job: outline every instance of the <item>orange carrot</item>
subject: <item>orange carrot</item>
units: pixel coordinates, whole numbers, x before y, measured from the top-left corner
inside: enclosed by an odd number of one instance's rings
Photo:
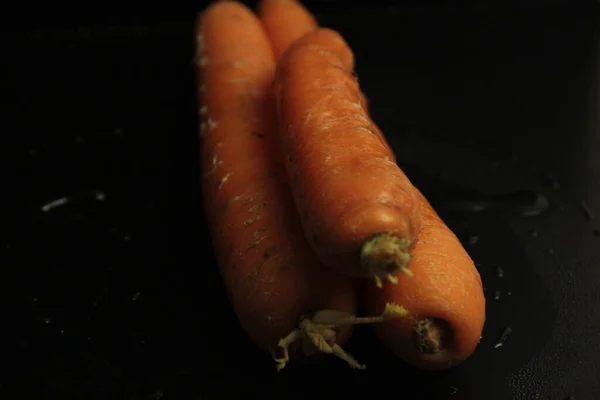
[[[204,206],[221,274],[236,315],[250,338],[261,348],[275,355],[278,346],[281,357],[277,358],[278,369],[287,363],[289,345],[298,340],[303,342],[305,351],[319,351],[334,354],[348,362],[352,367],[363,368],[340,347],[348,338],[352,324],[380,321],[403,313],[404,309],[390,305],[380,317],[364,319],[353,317],[356,307],[355,281],[324,270],[306,242],[285,178],[275,160],[274,153],[279,151],[276,141],[275,107],[272,86],[275,70],[273,51],[257,17],[245,6],[235,1],[215,2],[200,15],[196,32],[197,41],[199,90],[202,139],[202,159]]]
[[[383,307],[386,302],[398,302],[410,309],[410,316],[401,320],[387,322],[374,328],[377,336],[391,351],[404,360],[420,368],[434,370],[444,369],[462,362],[474,352],[479,341],[485,320],[485,300],[480,276],[473,262],[455,235],[443,222],[422,194],[417,191],[421,205],[423,226],[412,254],[411,270],[414,274],[414,280],[401,279],[397,285],[385,284],[382,290],[374,290],[368,287],[366,296],[367,310],[372,312]]]
[[[290,47],[292,43],[308,33],[318,28],[317,20],[312,13],[298,1],[294,0],[261,0],[258,6],[258,11],[259,17],[268,34],[275,52],[277,60],[281,57],[285,50]],[[368,101],[366,96],[361,91],[361,103],[364,109],[368,111]]]
[[[277,60],[292,43],[307,33],[314,30],[318,27],[316,19],[301,3],[295,0],[261,0],[258,5],[257,10],[258,15],[270,41]],[[284,163],[284,156],[282,152],[278,152],[277,156],[277,160]],[[353,60],[347,60],[348,63],[353,63]]]
[[[295,41],[310,31],[317,29],[318,25],[316,18],[299,2],[295,0],[261,0],[257,8],[258,14],[268,35],[275,53],[276,59],[279,59],[286,49]]]
[[[308,241],[324,263],[352,276],[373,277],[380,287],[382,278],[395,279],[394,274],[399,271],[409,272],[410,251],[421,225],[420,209],[418,199],[411,183],[394,161],[394,157],[378,129],[362,106],[360,89],[353,73],[352,52],[341,36],[333,30],[321,28],[303,36],[288,49],[280,60],[275,81],[275,87],[281,136],[295,201]]]

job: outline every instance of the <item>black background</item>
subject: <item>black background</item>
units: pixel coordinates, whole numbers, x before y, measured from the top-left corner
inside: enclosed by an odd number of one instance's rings
[[[600,220],[600,4],[596,2],[410,2],[366,7],[338,1],[305,2],[324,25],[340,30],[354,49],[362,87],[370,99],[372,114],[391,141],[400,163],[462,240],[479,267],[486,289],[488,318],[479,350],[461,367],[441,373],[419,373],[390,356],[363,330],[358,330],[347,349],[370,368],[364,372],[351,371],[338,360],[324,360],[324,366],[292,365],[279,375],[242,333],[228,305],[217,273],[202,215],[199,185],[197,123],[193,68],[193,22],[201,7],[127,10],[59,8],[4,14],[0,88],[2,98],[0,248],[5,373],[0,376],[0,398],[120,399],[315,398],[385,396],[452,399],[600,399],[600,312]],[[502,348],[493,347],[506,327],[513,329]],[[66,204],[51,203],[66,197]]]

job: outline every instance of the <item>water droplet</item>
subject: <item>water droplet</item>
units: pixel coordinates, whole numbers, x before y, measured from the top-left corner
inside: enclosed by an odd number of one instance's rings
[[[152,399],[157,400],[162,398],[164,394],[163,393],[162,391],[158,391],[148,396],[149,399]]]
[[[512,294],[511,290],[510,292],[509,290],[507,293],[508,296],[511,296]]]
[[[495,291],[494,299],[497,300],[499,300],[501,297],[501,292],[499,291]]]
[[[494,348],[498,348],[504,346],[505,341],[506,341],[510,334],[511,334],[512,330],[510,327],[506,327],[508,328],[505,328],[499,339],[494,346]]]
[[[97,191],[95,194],[95,199],[98,201],[102,201],[106,200],[106,194],[100,191]]]
[[[40,317],[39,320],[43,322],[45,324],[50,324],[52,320],[50,317]]]
[[[496,274],[499,278],[503,278],[505,273],[503,269],[502,268],[498,266],[497,268],[496,266]]]
[[[124,241],[130,241],[131,239],[131,237],[127,234],[125,234],[121,232],[114,228],[112,230],[111,228],[111,233],[120,239]]]
[[[137,292],[132,296],[131,300],[134,302],[138,300],[141,295],[141,292]]]
[[[529,204],[523,203],[519,211],[520,215],[526,217],[532,216],[536,216],[540,214],[548,209],[550,204],[547,198],[543,195],[539,193],[531,193],[536,196]],[[529,193],[524,193],[525,196]]]
[[[62,328],[60,331],[61,334],[64,334],[65,332],[64,328],[63,330]]]
[[[115,130],[113,132],[116,137],[117,135],[117,137],[122,135],[123,133],[123,128],[119,127],[117,128],[115,128]]]
[[[32,303],[36,303],[38,302],[38,298],[36,297],[32,297],[31,300]]]
[[[548,253],[552,255],[553,253],[554,255],[554,250],[555,249],[552,248],[548,249]]]
[[[554,190],[558,190],[560,189],[560,185],[559,181],[551,174],[549,172],[546,176],[545,185],[551,189]]]
[[[534,230],[531,232],[531,236],[535,238],[536,237],[538,237],[538,231]]]
[[[479,236],[475,235],[474,236],[470,236],[468,239],[468,243],[472,245],[476,244],[479,240]]]
[[[454,386],[450,386],[450,391],[449,395],[451,396],[455,394],[460,390]]]

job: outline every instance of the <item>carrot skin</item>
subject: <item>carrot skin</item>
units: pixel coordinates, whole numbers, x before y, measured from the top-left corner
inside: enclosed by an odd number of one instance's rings
[[[478,344],[485,321],[485,299],[480,276],[472,260],[458,239],[440,218],[422,194],[417,191],[421,205],[423,226],[413,251],[410,268],[414,275],[414,279],[399,278],[398,285],[386,284],[379,291],[367,286],[365,290],[365,303],[368,312],[375,312],[391,301],[405,305],[411,312],[407,318],[394,320],[373,327],[376,335],[386,347],[403,360],[422,369],[437,370],[448,368],[464,361],[474,352]]]
[[[305,34],[317,28],[318,24],[316,19],[299,1],[293,0],[261,0],[257,8],[258,15],[266,30],[272,45],[277,60],[291,44]]]
[[[265,351],[273,351],[281,338],[295,329],[301,316],[321,309],[332,309],[354,314],[356,307],[355,281],[324,270],[307,244],[284,176],[274,160],[277,152],[275,110],[271,84],[276,70],[272,48],[256,16],[244,6],[234,1],[213,3],[201,15],[197,26],[199,91],[204,131],[201,147],[204,205],[220,270],[234,310],[243,328],[254,342]],[[351,334],[350,325],[339,328],[334,343],[343,344]]]
[[[333,30],[321,28],[298,39],[284,54],[278,65],[275,87],[282,143],[295,200],[308,241],[324,263],[352,276],[368,277],[383,276],[404,269],[410,259],[410,251],[420,227],[420,206],[410,181],[394,161],[394,156],[379,129],[362,106],[363,97],[353,71],[353,54],[341,36]],[[385,255],[382,251],[365,252],[365,245],[380,233],[398,239],[396,256]]]
[[[283,54],[292,44],[303,36],[318,28],[318,23],[314,15],[298,1],[294,0],[261,0],[258,6],[258,14],[271,41],[277,59],[280,59]],[[345,60],[343,62],[349,70],[353,69],[354,62],[352,53],[342,51],[340,55],[343,57],[348,55],[352,57]],[[368,99],[361,91],[361,104],[366,113],[368,111]],[[387,141],[379,129],[375,130],[380,137],[380,139],[388,148],[391,155],[393,153]]]

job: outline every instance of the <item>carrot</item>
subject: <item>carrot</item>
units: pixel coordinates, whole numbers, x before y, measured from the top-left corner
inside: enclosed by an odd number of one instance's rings
[[[318,28],[318,23],[316,17],[305,7],[299,1],[293,0],[261,0],[258,6],[258,14],[268,34],[275,52],[276,58],[279,59],[291,44],[306,34]],[[368,99],[361,91],[361,103],[364,109],[368,111]]]
[[[394,274],[400,270],[409,274],[410,251],[421,225],[419,203],[411,183],[394,161],[394,157],[378,129],[362,106],[360,89],[353,72],[352,52],[341,36],[331,29],[321,28],[303,36],[288,49],[280,60],[275,81],[275,88],[282,142],[295,201],[308,242],[324,263],[352,276],[374,278],[379,287],[383,278],[395,280]]]
[[[457,238],[440,218],[422,194],[417,191],[421,205],[423,226],[414,249],[410,267],[416,277],[411,280],[401,279],[397,285],[386,284],[381,291],[366,287],[367,293],[365,297],[367,310],[372,312],[383,307],[386,302],[399,302],[411,310],[410,316],[401,320],[387,322],[374,328],[377,337],[395,354],[406,361],[422,369],[437,370],[446,368],[460,363],[469,357],[477,347],[485,320],[485,300],[480,276],[473,262]]]
[[[276,122],[272,81],[276,70],[273,51],[257,17],[246,6],[234,1],[212,3],[200,16],[196,31],[198,60],[197,69],[202,138],[201,152],[202,160],[204,207],[222,277],[234,310],[244,330],[259,347],[276,357],[278,368],[283,368],[289,357],[287,348],[299,339],[307,353],[318,351],[334,354],[358,369],[363,367],[339,347],[349,338],[351,324],[377,322],[406,313],[401,307],[389,305],[381,316],[367,319],[354,317],[356,306],[356,281],[324,270],[306,242],[285,178],[276,162]]]
[[[277,60],[279,59],[291,44],[306,34],[318,28],[317,20],[312,13],[298,1],[294,0],[262,0],[258,6],[258,11],[259,17],[268,34],[275,52]],[[367,113],[369,103],[365,94],[361,92],[361,98],[360,103]],[[352,65],[354,64],[353,55],[344,52],[342,55],[352,55],[352,58],[345,60],[352,70]],[[381,133],[380,138],[389,149],[390,153],[393,154],[392,150],[384,136]],[[380,133],[379,128],[376,132]]]
[[[257,8],[258,15],[268,35],[275,53],[276,59],[279,59],[286,49],[295,41],[310,31],[317,29],[318,25],[316,18],[298,1],[294,0],[261,0]]]

